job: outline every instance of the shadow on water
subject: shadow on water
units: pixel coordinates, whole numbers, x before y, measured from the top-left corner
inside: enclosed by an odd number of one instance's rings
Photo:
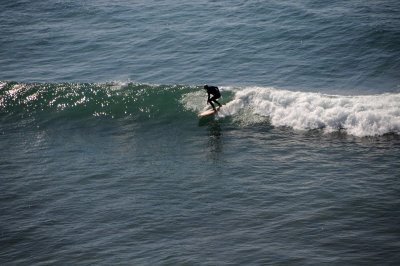
[[[212,160],[216,161],[220,159],[219,156],[223,150],[222,137],[223,135],[221,127],[221,121],[217,120],[213,117],[206,117],[208,118],[203,118],[199,120],[199,126],[207,126],[208,136],[208,144],[210,151],[210,155]]]
[[[213,121],[213,122],[209,124],[208,128],[209,138],[209,145],[211,153],[216,154],[218,154],[222,152],[222,143],[221,139],[222,135],[221,129],[220,122],[216,120]]]

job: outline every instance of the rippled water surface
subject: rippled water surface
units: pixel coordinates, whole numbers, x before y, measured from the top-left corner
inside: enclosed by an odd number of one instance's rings
[[[321,1],[183,1],[15,1],[0,3],[0,98],[0,265],[92,264],[175,265],[299,265],[397,265],[400,261],[400,137],[400,62],[400,6],[397,1],[375,1],[326,3]],[[196,115],[206,108],[206,93],[201,89],[204,83],[220,86],[223,102],[227,104],[217,115],[199,119]]]

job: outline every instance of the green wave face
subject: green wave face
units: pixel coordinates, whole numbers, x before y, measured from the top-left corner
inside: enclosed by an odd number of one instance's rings
[[[106,83],[102,84],[92,83],[30,83],[0,82],[0,117],[3,121],[11,119],[13,121],[26,118],[45,119],[49,117],[72,119],[92,117],[119,118],[129,117],[137,121],[145,119],[170,118],[178,116],[193,114],[193,111],[187,111],[182,103],[181,98],[190,93],[194,93],[200,91],[201,87],[195,87],[175,85],[170,86],[162,85],[153,85],[130,83]]]

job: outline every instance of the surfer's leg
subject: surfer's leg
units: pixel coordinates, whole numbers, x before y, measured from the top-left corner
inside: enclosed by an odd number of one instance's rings
[[[219,107],[223,106],[217,101],[218,98],[214,96],[214,97],[211,98],[210,101],[213,101],[218,104]]]
[[[215,111],[217,111],[213,103],[211,102],[216,101],[214,97],[212,97],[209,101],[210,104]]]
[[[217,111],[213,103],[210,101],[210,103],[212,107],[215,111]]]

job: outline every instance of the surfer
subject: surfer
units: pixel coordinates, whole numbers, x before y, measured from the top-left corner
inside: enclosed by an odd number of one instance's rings
[[[214,102],[218,104],[220,108],[222,105],[216,100],[221,97],[220,91],[219,91],[218,87],[214,86],[212,86],[204,85],[204,89],[207,91],[208,95],[207,103],[211,104],[211,105],[215,112],[216,111],[217,111],[213,103],[211,102]],[[210,99],[210,95],[212,95],[212,96]]]

